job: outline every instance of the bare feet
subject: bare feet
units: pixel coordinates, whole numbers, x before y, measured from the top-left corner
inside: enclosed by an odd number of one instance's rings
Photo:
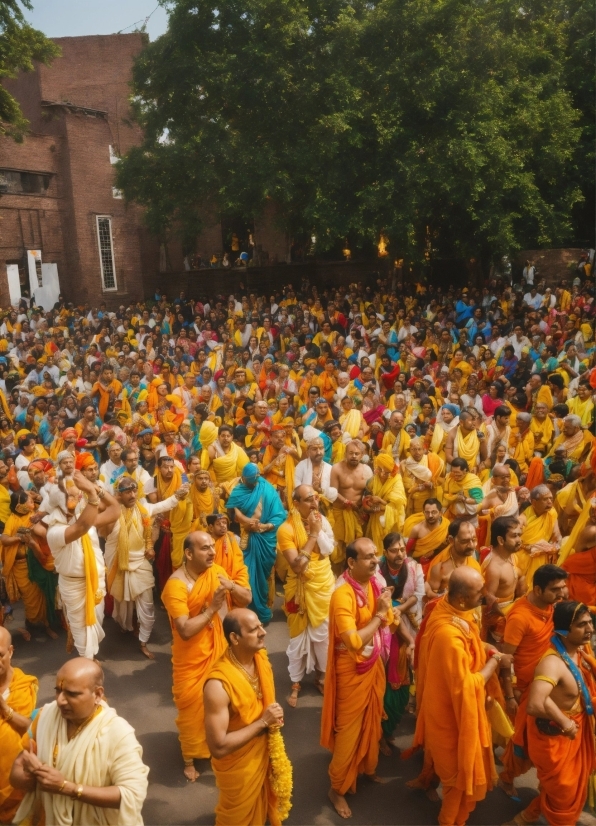
[[[185,763],[184,770],[184,775],[189,782],[195,782],[199,778],[200,774],[195,768],[193,763],[187,765]]]
[[[301,689],[301,683],[292,683],[291,693],[287,699],[288,705],[293,708],[296,708],[298,699],[298,695]]]
[[[393,752],[390,744],[386,738],[382,737],[379,744],[379,749],[381,753],[386,756],[391,756]]]
[[[48,637],[52,639],[58,639],[58,634],[51,629],[51,628],[46,626],[45,631]]]
[[[146,657],[151,660],[155,660],[155,655],[148,649],[146,644],[141,642],[140,647],[141,653]]]
[[[316,689],[320,692],[321,695],[324,695],[324,680],[317,677],[314,681],[314,685]]]
[[[375,774],[370,775],[366,774],[363,776],[365,777],[371,782],[379,784],[384,784],[387,782],[385,778],[382,778]]]
[[[418,790],[423,792],[429,801],[436,802],[441,801],[436,790],[433,786],[427,786],[420,781],[419,778],[412,779],[414,780],[407,781],[405,785],[409,788],[413,790]]]
[[[341,818],[347,819],[351,817],[352,813],[344,796],[338,794],[331,788],[328,793],[329,798],[336,811]]]
[[[16,629],[16,633],[18,633],[23,637],[25,641],[31,641],[31,635],[29,631],[25,628],[20,628]]]

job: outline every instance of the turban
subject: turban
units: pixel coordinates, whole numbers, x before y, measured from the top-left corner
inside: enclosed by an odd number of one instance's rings
[[[359,367],[355,365],[350,371],[349,376],[351,380],[355,380],[360,374],[360,369]]]
[[[379,453],[374,460],[374,468],[380,468],[389,472],[393,475],[397,472],[397,468],[394,461],[393,457],[387,453]]]
[[[181,398],[172,394],[168,394],[167,396],[166,394],[166,399],[170,404],[177,405],[177,406],[181,404]]]
[[[259,467],[254,463],[250,462],[246,464],[242,470],[242,478],[249,480],[256,479],[259,475]]]
[[[77,438],[77,433],[75,429],[71,427],[67,428],[65,428],[62,433],[62,437],[63,439],[72,438]]]
[[[168,433],[177,432],[178,429],[176,425],[170,422],[165,421],[161,423],[161,427],[164,432]]]
[[[53,466],[49,463],[44,460],[36,460],[31,462],[30,462],[26,469],[30,472],[45,471]]]
[[[152,434],[151,435],[153,434],[153,430],[150,428],[146,428],[142,430],[136,435],[141,436]]]
[[[450,412],[451,412],[454,417],[460,415],[460,408],[456,405],[449,403],[448,404],[444,404],[442,407]]]
[[[218,432],[218,428],[211,421],[206,421],[202,423],[199,433],[199,437],[202,448],[207,448],[213,444],[217,440]]]
[[[58,464],[64,460],[68,458],[69,459],[73,459],[73,461],[75,457],[74,457],[73,453],[67,450],[63,450],[58,454],[57,459]]]
[[[321,431],[318,430],[310,425],[304,426],[303,435],[304,443],[308,444],[313,441],[321,438]]]
[[[294,427],[295,425],[294,419],[291,417],[287,417],[283,419],[282,424],[284,428],[290,426]]]
[[[284,431],[284,425],[282,424],[276,424],[271,427],[271,431],[275,432]]]
[[[76,455],[75,462],[75,469],[80,470],[88,468],[98,464],[95,459],[91,453],[80,453]]]
[[[224,376],[225,376],[225,374],[224,370],[220,369],[221,370],[216,371],[213,377],[215,381]]]
[[[31,435],[31,431],[27,429],[21,429],[16,433],[15,438],[18,440],[26,436]]]

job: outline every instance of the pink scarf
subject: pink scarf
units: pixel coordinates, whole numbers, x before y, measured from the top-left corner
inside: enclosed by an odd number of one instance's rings
[[[356,664],[356,670],[358,674],[363,674],[368,672],[375,664],[380,655],[385,663],[388,660],[391,641],[391,634],[387,626],[381,626],[375,633],[373,637],[373,650],[370,657]],[[345,571],[344,576],[345,582],[352,587],[355,594],[357,605],[361,608],[367,606],[368,600],[365,592],[361,585],[352,577],[349,571]],[[377,600],[381,592],[381,586],[373,575],[370,582],[375,601]]]

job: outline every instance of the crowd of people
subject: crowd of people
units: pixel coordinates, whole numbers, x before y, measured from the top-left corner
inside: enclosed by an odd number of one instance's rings
[[[409,784],[437,802],[438,823],[460,825],[494,786],[516,800],[515,779],[535,765],[540,793],[514,822],[570,826],[581,816],[596,763],[593,702],[596,698],[596,665],[591,646],[596,598],[596,453],[594,431],[596,364],[594,285],[588,261],[571,283],[535,284],[535,269],[524,269],[525,285],[492,280],[483,288],[414,284],[403,292],[384,279],[319,290],[305,281],[262,296],[254,293],[170,301],[163,295],[113,311],[58,302],[50,312],[24,302],[3,314],[0,332],[0,822],[65,823],[140,823],[148,773],[132,728],[106,703],[100,664],[105,615],[138,639],[138,656],[154,659],[150,644],[157,600],[167,609],[172,635],[172,683],[184,776],[192,783],[200,776],[194,761],[210,757],[219,793],[217,824],[280,824],[291,808],[292,772],[281,733],[285,713],[300,714],[300,693],[307,678],[323,696],[320,743],[331,752],[329,801],[342,819],[352,815],[346,797],[362,774],[375,781],[379,753],[396,754],[395,735],[404,714],[417,715],[412,752],[424,750],[423,772]],[[12,636],[29,639],[33,628],[45,629],[61,663],[64,632],[67,652],[77,653],[57,671],[55,701],[37,709],[37,679],[13,665]],[[277,591],[282,590],[288,634],[288,679],[276,691],[265,645]],[[21,628],[12,610],[20,600],[27,620]],[[495,750],[504,768],[497,776]]]

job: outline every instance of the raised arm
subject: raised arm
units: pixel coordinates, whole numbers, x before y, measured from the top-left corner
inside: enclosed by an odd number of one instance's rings
[[[78,519],[66,528],[64,538],[65,543],[68,544],[78,539],[88,532],[91,527],[96,524],[98,517],[99,495],[98,497],[96,486],[85,477],[79,471],[75,471],[73,479],[78,489],[88,497],[88,502]]]

